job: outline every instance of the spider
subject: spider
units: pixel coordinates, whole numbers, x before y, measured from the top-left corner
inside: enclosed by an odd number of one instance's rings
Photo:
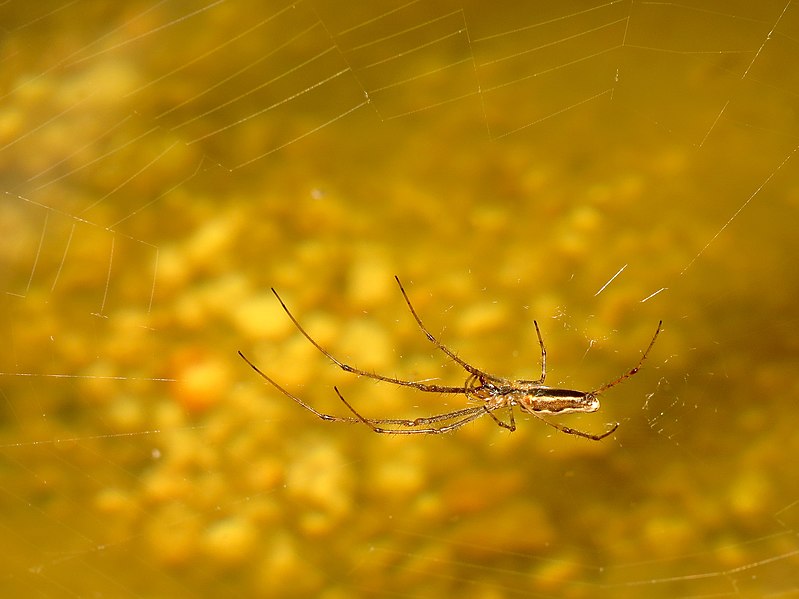
[[[403,380],[362,370],[342,362],[318,344],[300,324],[274,289],[272,291],[288,316],[302,335],[327,358],[344,371],[395,385],[415,388],[424,392],[446,394],[462,394],[475,405],[437,415],[410,419],[370,419],[362,415],[346,400],[336,386],[334,392],[355,417],[341,417],[322,413],[285,389],[263,372],[240,351],[239,355],[254,371],[282,393],[322,420],[336,422],[363,423],[377,433],[390,434],[437,434],[449,432],[487,415],[498,425],[512,432],[516,430],[513,407],[517,406],[520,410],[537,418],[560,432],[598,441],[612,434],[619,427],[617,422],[602,434],[591,434],[545,419],[542,414],[588,413],[597,411],[600,406],[598,396],[638,372],[662,329],[661,320],[652,339],[636,365],[616,379],[589,392],[546,386],[546,350],[538,324],[533,321],[541,352],[541,377],[535,380],[519,380],[507,379],[486,373],[467,363],[434,337],[425,326],[415,310],[399,278],[395,276],[399,289],[417,325],[432,344],[466,371],[468,376],[462,386],[450,386]],[[494,412],[507,409],[508,423],[499,418]]]

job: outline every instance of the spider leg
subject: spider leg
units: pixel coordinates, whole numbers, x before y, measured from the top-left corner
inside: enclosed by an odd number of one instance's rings
[[[272,291],[295,326],[306,339],[333,363],[346,372],[401,386],[412,387],[425,392],[443,393],[456,394],[465,393],[465,387],[458,387],[435,385],[412,381],[407,381],[370,372],[359,369],[342,362],[336,358],[329,352],[319,345],[301,325],[288,308],[274,288],[271,288]]]
[[[240,357],[258,374],[282,393],[297,403],[306,410],[312,413],[324,421],[354,423],[362,422],[360,418],[334,416],[320,412],[296,396],[286,390],[252,363],[243,353],[239,351]],[[414,420],[402,419],[383,419],[371,421],[376,423],[409,426],[416,426],[439,420],[450,419],[472,413],[480,408],[470,407],[437,417],[419,418]]]
[[[546,351],[545,347],[540,331],[537,321],[534,320],[534,325],[539,343],[541,351],[541,377],[534,383],[543,384],[546,377]]]
[[[312,413],[321,419],[326,421],[345,422],[354,423],[360,421],[356,418],[348,417],[340,417],[322,413],[318,411],[298,397],[289,392],[262,371],[254,364],[240,351],[238,353],[243,360],[258,374],[283,394],[294,401],[306,410]]]
[[[393,423],[397,421],[379,420],[370,420],[361,415],[343,396],[337,387],[333,387],[340,399],[360,421],[377,433],[388,434],[440,434],[454,430],[491,412],[484,405],[476,406],[437,416],[412,420],[398,421],[403,425],[408,427],[455,418],[461,418],[449,424],[438,427],[389,429],[377,426],[376,423]]]
[[[574,435],[593,440],[598,441],[610,435],[619,427],[619,423],[615,423],[611,428],[601,434],[592,434],[577,430],[561,424],[549,421],[545,418],[533,410],[527,409],[524,405],[520,404],[522,410],[532,415],[551,427],[556,429],[561,432]]]
[[[450,420],[469,415],[477,411],[477,405],[465,408],[459,409],[448,413],[425,417],[420,417],[413,419],[404,419],[400,420],[394,419],[369,419],[374,423],[388,423],[392,424],[397,423],[412,427],[444,421]]]
[[[496,416],[493,413],[490,409],[483,404],[483,407],[490,417],[501,427],[513,432],[516,430],[515,419],[513,410],[513,406],[509,404],[508,407],[509,417],[510,423],[507,423],[501,420]]]
[[[459,357],[451,350],[444,345],[433,336],[425,326],[415,310],[398,276],[394,276],[407,305],[418,326],[426,336],[428,340],[436,346],[441,351],[465,370],[476,377],[494,381],[505,381],[503,379],[490,375],[474,367],[467,363]]]
[[[420,417],[413,419],[366,419],[373,424],[392,424],[407,427],[416,427],[427,424],[455,419],[460,417],[464,417],[472,414],[479,410],[480,407],[472,406],[473,407],[463,408],[449,413],[426,417]]]
[[[638,372],[653,346],[658,336],[662,329],[662,319],[659,323],[655,333],[649,345],[642,355],[639,361],[632,369],[613,381],[604,385],[591,393],[595,394],[599,394],[616,385],[628,378],[634,375]]]

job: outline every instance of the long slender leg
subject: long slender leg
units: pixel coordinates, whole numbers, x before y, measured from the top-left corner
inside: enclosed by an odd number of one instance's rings
[[[523,409],[522,410],[532,415],[545,423],[551,427],[556,429],[561,432],[574,435],[593,440],[598,441],[610,435],[619,427],[619,423],[615,423],[609,430],[601,434],[592,434],[583,432],[558,423],[552,422],[543,417],[534,411],[526,408],[522,405],[519,406]]]
[[[534,320],[534,324],[540,347],[541,351],[541,376],[537,383],[543,384],[545,380],[546,376],[546,351],[545,347],[540,331],[537,321]]]
[[[303,336],[315,347],[332,362],[344,371],[397,385],[411,387],[418,389],[425,392],[446,393],[454,394],[465,393],[465,387],[459,387],[435,385],[412,381],[407,381],[370,372],[359,369],[342,362],[318,344],[300,324],[287,307],[275,289],[272,287],[272,291],[280,303],[283,309]]]
[[[595,394],[599,394],[616,385],[628,378],[634,375],[638,372],[653,346],[658,336],[662,329],[662,319],[659,323],[655,333],[649,345],[642,355],[639,361],[632,369],[613,381],[604,385],[591,393]]]
[[[296,396],[286,390],[252,363],[243,353],[239,351],[241,358],[258,374],[274,387],[308,411],[325,421],[337,422],[356,423],[362,422],[361,418],[334,416],[320,412]],[[411,420],[407,419],[381,419],[373,420],[374,423],[407,426],[416,426],[431,423],[442,420],[448,420],[471,414],[483,407],[473,407],[461,409],[450,413],[432,417],[423,417]]]
[[[483,406],[477,406],[459,411],[462,418],[450,424],[439,427],[396,429],[388,429],[376,426],[375,422],[386,422],[384,421],[373,421],[366,418],[356,411],[352,405],[346,400],[340,392],[337,387],[333,387],[340,399],[353,413],[360,421],[377,433],[386,434],[439,434],[448,432],[456,429],[485,415],[487,413],[491,413]],[[440,416],[450,417],[453,413]],[[412,423],[415,421],[406,421]],[[430,421],[433,419],[426,419]]]
[[[238,353],[241,357],[252,369],[273,386],[286,396],[294,401],[306,410],[312,413],[321,419],[326,421],[345,422],[355,423],[360,421],[358,419],[350,417],[339,417],[319,412],[311,406],[298,397],[289,392],[281,386],[275,381],[263,372],[254,364],[240,351]]]
[[[501,420],[490,410],[484,405],[483,407],[490,417],[501,427],[513,432],[516,430],[515,419],[513,411],[513,407],[510,403],[508,406],[509,417],[510,423],[507,423]]]
[[[395,275],[395,279],[410,311],[417,323],[419,327],[431,343],[432,343],[441,351],[472,375],[494,381],[504,381],[504,380],[486,373],[468,364],[440,342],[425,326],[413,307],[407,294],[398,276]]]
[[[413,419],[368,419],[371,423],[378,424],[395,424],[407,427],[417,427],[422,425],[451,420],[469,415],[477,411],[481,406],[473,406],[464,408],[447,413],[426,417],[420,417]]]

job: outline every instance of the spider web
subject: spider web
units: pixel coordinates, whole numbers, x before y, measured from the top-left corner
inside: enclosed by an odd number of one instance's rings
[[[379,596],[402,597],[791,596],[799,593],[799,488],[795,474],[797,398],[796,233],[797,188],[799,11],[793,2],[559,2],[520,8],[518,2],[243,2],[8,2],[0,6],[2,32],[0,156],[2,294],[0,369],[3,593],[9,596]],[[666,325],[641,373],[605,394],[599,414],[563,416],[564,424],[593,432],[619,420],[619,431],[599,444],[558,433],[531,418],[518,417],[513,435],[485,418],[450,435],[388,437],[361,427],[321,423],[256,378],[235,355],[239,348],[288,389],[323,411],[344,414],[332,385],[371,418],[432,415],[462,408],[465,401],[355,380],[328,363],[294,330],[268,289],[275,285],[316,340],[349,363],[405,379],[462,382],[464,374],[425,342],[393,284],[397,273],[426,324],[469,363],[502,376],[535,379],[540,371],[532,319],[539,321],[548,349],[548,385],[594,390],[634,365],[661,317]]]

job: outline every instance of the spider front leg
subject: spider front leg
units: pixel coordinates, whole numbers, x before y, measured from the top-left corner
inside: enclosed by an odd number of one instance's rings
[[[334,387],[334,391],[349,410],[364,424],[377,433],[388,434],[438,434],[450,432],[491,412],[484,406],[476,406],[430,417],[423,417],[412,420],[404,420],[384,419],[370,420],[359,413],[343,396],[337,387]],[[452,420],[456,421],[438,427],[432,426],[425,428],[412,428],[420,425]],[[395,424],[410,428],[392,429],[384,428],[377,425],[384,423]]]

